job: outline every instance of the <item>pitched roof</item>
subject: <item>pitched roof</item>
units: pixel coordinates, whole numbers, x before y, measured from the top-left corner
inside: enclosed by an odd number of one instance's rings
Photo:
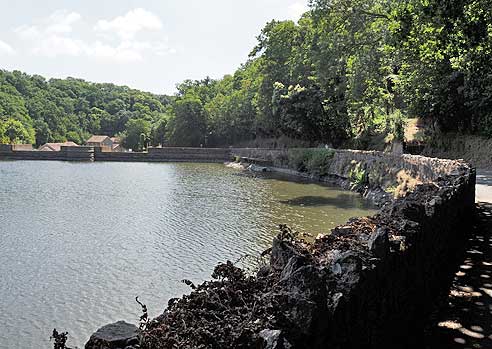
[[[90,137],[88,141],[87,139],[87,143],[100,143],[109,138],[109,136],[103,135],[94,135]]]
[[[79,146],[79,145],[71,141],[66,141],[68,142],[58,143],[47,143],[43,145],[38,149],[41,149],[47,147],[51,149],[53,151],[59,151],[61,150],[61,146]]]
[[[119,144],[121,143],[121,139],[118,137],[112,137],[110,138],[114,144]]]

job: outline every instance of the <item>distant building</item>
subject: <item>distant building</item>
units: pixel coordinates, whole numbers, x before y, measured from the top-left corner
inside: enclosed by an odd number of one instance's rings
[[[113,143],[113,142],[109,136],[101,135],[94,135],[85,143],[89,146],[91,146],[103,148],[107,148],[112,149]]]
[[[124,148],[121,144],[113,144],[112,148],[112,152],[127,152],[128,150]]]
[[[43,145],[38,148],[39,151],[60,151],[62,146],[79,146],[79,145],[73,142],[69,141],[68,142],[58,143],[47,143]]]

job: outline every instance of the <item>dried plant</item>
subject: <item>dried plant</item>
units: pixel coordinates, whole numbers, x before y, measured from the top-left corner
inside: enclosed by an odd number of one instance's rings
[[[68,332],[63,332],[59,333],[56,329],[53,329],[53,333],[50,337],[50,342],[53,338],[54,340],[54,349],[72,349],[68,347],[67,348],[66,343],[68,339]]]
[[[142,315],[140,316],[139,323],[139,329],[141,330],[145,330],[149,321],[147,306],[139,301],[138,296],[136,298],[136,302],[141,306],[142,310]]]

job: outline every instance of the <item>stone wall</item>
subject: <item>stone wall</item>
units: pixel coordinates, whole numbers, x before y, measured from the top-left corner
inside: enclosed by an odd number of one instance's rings
[[[230,160],[230,150],[226,148],[180,148],[176,147],[156,148],[150,147],[147,152],[137,153],[139,152],[125,152],[121,153],[113,152],[103,152],[96,148],[95,155],[95,161],[117,161],[140,162],[211,162],[222,163]]]
[[[129,162],[209,162],[222,163],[231,160],[230,149],[226,148],[149,148],[148,152],[109,152],[105,151],[99,147],[69,147],[63,146],[59,152],[51,151],[20,151],[13,149],[12,145],[0,145],[0,160],[57,160],[80,161],[106,161]]]
[[[329,174],[347,179],[350,177],[350,172],[356,163],[368,173],[370,184],[375,185],[386,186],[390,183],[394,183],[398,172],[402,170],[406,171],[410,176],[422,182],[431,181],[443,176],[454,173],[459,169],[459,164],[454,161],[407,154],[399,155],[374,151],[344,150],[332,150],[334,154],[332,159],[329,164]],[[231,153],[232,157],[236,157],[248,159],[273,166],[277,166],[286,168],[285,159],[289,158],[289,150],[285,149],[264,149],[242,148],[232,148]]]
[[[48,151],[26,150],[14,150],[12,145],[4,145],[0,145],[0,160],[44,160],[67,161],[94,161],[94,151],[93,147],[76,147],[62,146],[60,151]]]
[[[408,154],[400,155],[375,151],[307,149],[261,149],[235,148],[230,152],[234,158],[264,166],[270,166],[272,170],[291,174],[304,176],[334,184],[347,188],[354,188],[357,172],[363,179],[363,183],[359,183],[355,187],[367,196],[374,199],[379,203],[385,202],[389,196],[399,197],[414,189],[416,185],[427,182],[434,181],[441,177],[458,172],[460,168],[459,162]],[[308,168],[296,173],[297,168],[293,168],[291,159],[295,154],[304,151],[332,152],[332,154],[323,165],[323,176],[310,173]]]
[[[478,136],[455,134],[443,134],[432,137],[423,149],[421,155],[452,159],[464,159],[475,167],[483,169],[488,169],[492,170],[492,138],[486,138]]]

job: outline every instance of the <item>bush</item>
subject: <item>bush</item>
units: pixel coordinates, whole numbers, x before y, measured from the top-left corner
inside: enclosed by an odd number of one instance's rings
[[[317,176],[322,176],[327,175],[331,160],[335,154],[332,149],[290,149],[287,154],[288,160],[288,166],[293,169],[302,172],[307,172],[310,174]]]
[[[349,177],[351,184],[351,188],[352,190],[359,189],[363,187],[367,184],[368,184],[368,180],[366,172],[360,165],[359,163],[355,163],[355,164],[354,168],[349,171]]]
[[[307,172],[313,175],[318,176],[324,176],[328,174],[330,163],[334,155],[334,151],[331,149],[314,149],[309,151],[309,156],[306,165]]]
[[[309,157],[309,151],[306,149],[291,149],[289,150],[288,151],[288,167],[301,172],[307,172],[306,163]]]

